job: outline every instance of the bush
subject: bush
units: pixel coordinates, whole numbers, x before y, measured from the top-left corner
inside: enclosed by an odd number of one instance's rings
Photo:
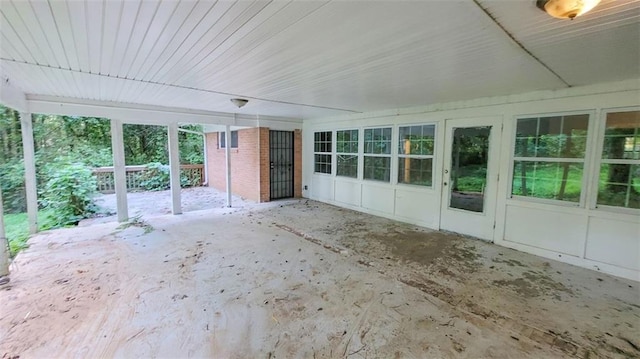
[[[139,183],[142,188],[149,191],[156,191],[165,190],[170,188],[170,167],[156,162],[146,164],[146,169],[138,176]],[[197,178],[191,179],[185,174],[181,172],[180,179],[180,186],[183,188],[196,186],[200,184],[200,180]]]
[[[168,189],[170,185],[170,173],[169,166],[157,162],[153,162],[146,165],[146,170],[141,173],[139,178],[140,182],[140,186],[146,190],[151,191],[156,191]]]
[[[64,226],[76,224],[82,219],[86,218],[97,211],[97,207],[94,202],[93,199],[96,194],[96,182],[95,178],[92,174],[91,168],[79,163],[57,163],[57,165],[49,166],[48,177],[42,196],[42,203],[44,208],[51,211],[51,219],[55,224],[55,226]]]

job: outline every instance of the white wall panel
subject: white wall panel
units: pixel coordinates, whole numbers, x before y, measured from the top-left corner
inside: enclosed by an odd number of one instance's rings
[[[361,206],[361,186],[358,182],[343,180],[336,178],[335,183],[335,201],[339,202],[353,206]]]
[[[576,256],[581,256],[586,236],[587,220],[585,215],[557,212],[553,211],[552,208],[531,208],[508,205],[506,212],[505,240]]]
[[[383,186],[376,184],[369,183],[365,181],[362,185],[362,207],[373,211],[385,213],[389,215],[393,214],[394,210],[394,189],[390,186]]]
[[[398,187],[395,192],[395,215],[401,218],[409,220],[413,222],[421,223],[430,228],[438,228],[440,212],[440,194],[430,190],[410,190]]]
[[[640,220],[635,222],[598,218],[590,218],[589,223],[585,257],[592,260],[624,267],[631,269],[640,270]]]
[[[334,192],[333,185],[334,181],[332,177],[328,176],[317,175],[313,175],[311,182],[310,190],[312,198],[322,201],[332,201]]]

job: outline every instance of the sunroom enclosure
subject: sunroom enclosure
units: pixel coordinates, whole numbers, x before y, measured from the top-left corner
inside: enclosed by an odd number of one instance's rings
[[[518,96],[435,105],[398,111],[381,112],[305,122],[305,183],[309,183],[308,197],[333,204],[428,227],[470,235],[508,247],[637,280],[640,273],[640,110],[636,83],[630,81],[581,88],[531,93]]]

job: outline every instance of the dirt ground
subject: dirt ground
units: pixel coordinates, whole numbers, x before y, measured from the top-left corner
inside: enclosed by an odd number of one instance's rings
[[[164,205],[154,199],[158,194],[141,194],[128,200],[145,214],[122,226],[109,218],[86,221],[81,227],[44,232],[30,239],[30,248],[19,254],[12,265],[11,282],[0,289],[0,358],[125,357],[294,358],[640,358],[640,284],[452,234],[435,231],[306,200],[295,200],[256,204],[238,199],[234,208],[224,208],[223,195],[202,188],[184,196],[187,203],[191,194],[209,204],[210,209],[187,212],[179,217],[162,213]]]

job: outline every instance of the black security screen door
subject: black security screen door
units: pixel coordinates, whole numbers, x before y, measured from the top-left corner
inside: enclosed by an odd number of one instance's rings
[[[293,144],[294,136],[294,132],[280,131],[270,131],[270,200],[293,197],[294,193],[294,170],[293,166],[294,160],[294,148]]]

